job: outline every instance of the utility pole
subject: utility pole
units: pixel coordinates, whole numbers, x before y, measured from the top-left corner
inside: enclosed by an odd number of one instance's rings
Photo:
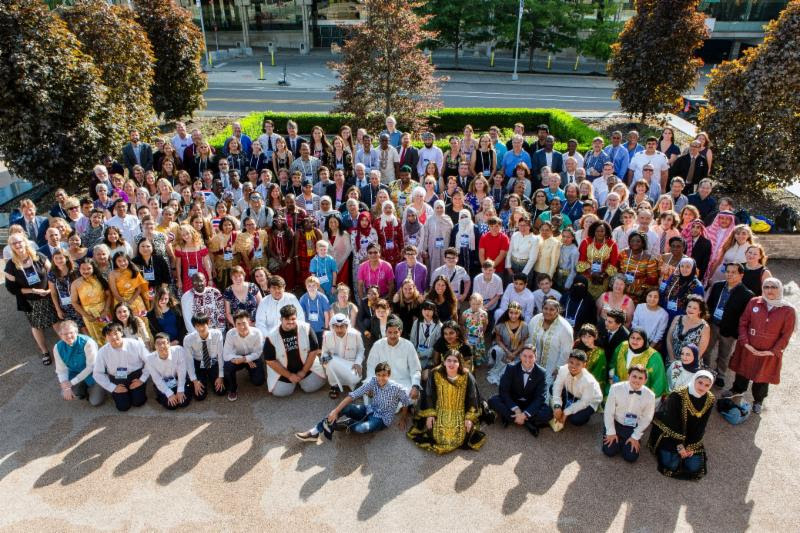
[[[523,14],[524,0],[519,0],[518,22],[516,36],[516,41],[514,61],[514,67],[512,77],[512,81],[518,81],[518,73],[517,73],[519,54],[520,41],[521,23]]]

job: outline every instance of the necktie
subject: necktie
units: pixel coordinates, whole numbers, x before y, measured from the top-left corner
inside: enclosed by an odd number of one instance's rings
[[[406,148],[404,147],[402,150],[400,158],[401,163],[403,160],[404,162],[404,157],[406,152]]]
[[[611,218],[612,218],[612,214],[610,209],[607,209],[604,219],[604,221],[609,222],[610,222]]]
[[[202,348],[203,366],[205,369],[209,369],[211,365],[211,360],[207,344],[207,340],[202,340]]]
[[[296,142],[293,138],[293,140],[291,140],[291,148],[292,152],[295,152],[296,146]]]
[[[688,183],[692,183],[692,181],[695,170],[696,157],[692,156],[690,160],[690,165],[688,171],[687,170],[686,181]]]
[[[641,396],[642,391],[640,390],[635,390],[637,391],[631,390],[630,389],[629,394],[636,394]]]
[[[37,240],[38,234],[37,222],[35,218],[33,218],[29,224],[29,233],[31,240],[35,242]]]
[[[272,144],[272,139],[271,135],[268,139],[267,147],[268,151],[272,152],[273,151]]]
[[[573,175],[569,175],[568,178],[568,183],[575,183],[575,176]]]
[[[431,325],[427,324],[425,326],[425,335],[426,339],[429,337],[430,333],[430,326]]]

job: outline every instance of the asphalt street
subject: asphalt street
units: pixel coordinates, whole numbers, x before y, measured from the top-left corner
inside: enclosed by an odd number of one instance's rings
[[[745,531],[796,531],[800,514],[800,481],[793,466],[800,462],[796,390],[800,384],[800,351],[795,341],[785,352],[781,385],[771,386],[763,413],[733,427],[713,412],[704,441],[709,452],[709,474],[699,482],[680,482],[659,475],[653,456],[645,450],[636,465],[600,453],[602,419],[596,414],[586,427],[569,427],[557,435],[546,428],[536,440],[522,428],[486,426],[487,442],[479,452],[459,450],[441,457],[417,448],[395,427],[370,436],[336,434],[333,443],[301,444],[291,434],[309,428],[334,407],[325,390],[276,399],[241,377],[238,403],[214,397],[170,413],[154,402],[150,382],[147,405],[119,414],[109,401],[97,408],[61,400],[53,368],[41,366],[24,317],[17,312],[13,298],[0,286],[0,462],[0,531],[36,532],[141,531],[200,531],[431,532],[461,530],[505,533],[631,531],[650,533],[694,531],[729,533]],[[770,270],[783,280],[797,279],[796,263],[770,260]],[[485,370],[478,370],[479,386],[485,396],[497,391],[484,380]],[[800,293],[789,296],[797,306]]]

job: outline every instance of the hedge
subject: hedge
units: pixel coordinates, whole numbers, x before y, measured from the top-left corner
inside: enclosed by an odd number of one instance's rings
[[[591,141],[598,133],[567,112],[557,109],[497,108],[450,108],[429,112],[428,117],[430,130],[441,136],[462,131],[465,124],[471,124],[478,135],[494,125],[504,130],[507,138],[516,122],[525,123],[527,132],[535,132],[535,127],[539,124],[548,124],[551,133],[557,139],[556,150],[566,150],[566,139],[574,138],[578,140],[579,150],[583,152],[590,149]],[[276,131],[284,131],[286,122],[291,119],[297,123],[299,131],[306,134],[315,126],[319,126],[329,134],[337,133],[344,124],[352,125],[358,122],[353,115],[329,113],[295,113],[266,111],[252,113],[240,119],[243,131],[253,139],[257,138],[262,132],[261,126],[264,119],[269,117],[276,125]],[[231,127],[229,126],[208,140],[213,147],[220,148],[231,133]],[[444,150],[449,147],[447,139],[441,138],[435,143]],[[414,145],[421,146],[418,140]]]

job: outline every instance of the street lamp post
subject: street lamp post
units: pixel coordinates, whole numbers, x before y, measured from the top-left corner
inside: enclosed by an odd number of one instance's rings
[[[201,31],[203,36],[204,49],[206,58],[206,69],[210,64],[209,55],[204,24],[204,18],[201,4],[201,0],[196,0],[196,5],[198,9],[199,13],[201,27]]]
[[[512,76],[512,81],[518,81],[518,73],[517,73],[519,53],[520,41],[521,23],[523,14],[524,0],[519,0],[518,22],[516,36],[516,41],[514,61],[514,68]]]

